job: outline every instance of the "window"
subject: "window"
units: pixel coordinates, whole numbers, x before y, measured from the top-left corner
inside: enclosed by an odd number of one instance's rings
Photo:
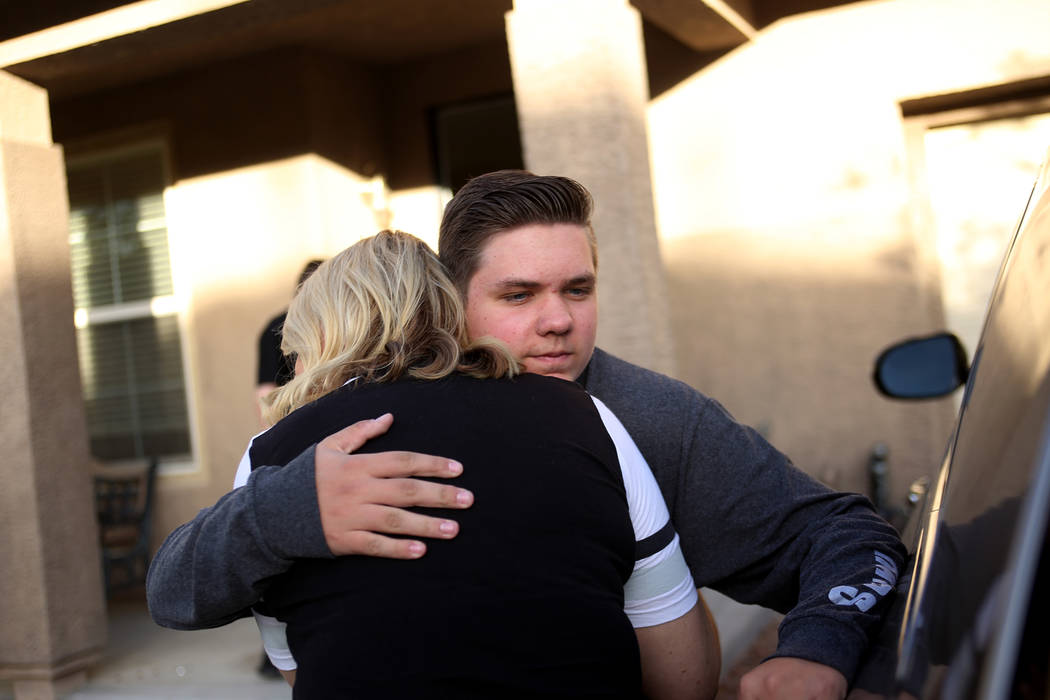
[[[70,250],[78,355],[92,455],[103,460],[185,456],[191,453],[180,331],[171,270],[163,194],[167,178],[162,144],[155,143],[67,160],[70,213]]]

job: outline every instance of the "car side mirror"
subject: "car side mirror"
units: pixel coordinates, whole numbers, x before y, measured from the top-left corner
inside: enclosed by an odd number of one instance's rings
[[[879,391],[888,397],[906,399],[926,399],[947,395],[966,382],[969,374],[969,366],[967,354],[960,341],[954,334],[943,332],[931,336],[906,340],[895,344],[882,351],[876,360],[873,379]]]

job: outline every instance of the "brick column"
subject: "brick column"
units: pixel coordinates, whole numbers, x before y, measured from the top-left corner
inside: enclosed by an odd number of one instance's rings
[[[633,362],[668,373],[674,369],[663,266],[659,253],[650,176],[647,119],[648,88],[640,15],[624,0],[515,0],[513,10],[507,14],[507,33],[525,165],[536,173],[566,175],[581,181],[593,194],[596,204],[594,223],[599,245],[599,345]]]
[[[62,149],[51,142],[47,92],[0,70],[0,358],[0,384],[4,392],[0,421],[0,482],[0,560],[3,564],[0,588],[0,678],[12,679],[17,700],[49,699],[83,679],[87,667],[99,659],[105,640],[106,622],[87,440],[76,354],[68,240],[68,208]]]

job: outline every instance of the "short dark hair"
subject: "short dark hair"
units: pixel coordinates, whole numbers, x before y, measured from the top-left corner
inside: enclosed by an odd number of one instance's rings
[[[460,292],[465,296],[470,281],[477,269],[481,253],[489,237],[512,229],[533,224],[571,224],[586,227],[593,261],[597,268],[597,245],[590,219],[593,205],[591,195],[584,186],[572,179],[560,176],[540,176],[524,170],[502,170],[475,177],[467,182],[446,206],[439,231],[439,256]]]

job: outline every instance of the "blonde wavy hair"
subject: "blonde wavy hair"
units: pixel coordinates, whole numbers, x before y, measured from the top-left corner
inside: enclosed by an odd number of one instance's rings
[[[299,407],[333,391],[352,378],[376,382],[389,382],[405,377],[428,380],[439,379],[457,371],[479,378],[513,376],[522,369],[505,345],[491,337],[469,342],[462,299],[437,257],[422,240],[403,232],[386,230],[351,246],[321,265],[299,288],[289,307],[282,333],[282,352],[298,357],[296,377],[266,397],[266,419],[271,425]]]

